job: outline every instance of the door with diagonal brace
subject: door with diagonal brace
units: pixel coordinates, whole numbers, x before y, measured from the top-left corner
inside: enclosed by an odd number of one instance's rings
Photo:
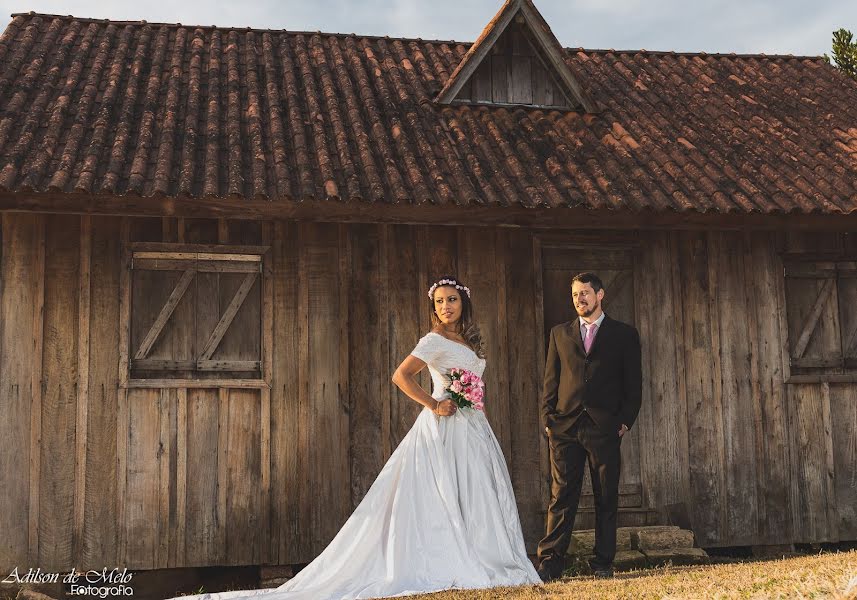
[[[546,346],[551,327],[577,318],[571,299],[571,280],[577,274],[584,271],[593,271],[603,280],[605,293],[602,309],[613,318],[634,325],[637,319],[634,292],[634,252],[625,248],[610,248],[576,247],[566,244],[559,244],[553,247],[545,245],[542,250],[542,267],[544,310],[544,338]],[[639,432],[634,428],[628,434],[621,447],[622,457],[619,504],[621,509],[642,507],[642,497],[639,442]],[[590,474],[586,469],[580,503],[581,511],[591,510],[595,506]]]

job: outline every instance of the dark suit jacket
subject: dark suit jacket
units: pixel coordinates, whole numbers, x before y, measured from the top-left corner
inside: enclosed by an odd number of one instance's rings
[[[632,326],[605,315],[588,355],[584,351],[579,318],[553,327],[551,331],[546,363],[541,407],[542,425],[550,427],[552,433],[568,431],[585,409],[601,429],[617,432],[623,423],[630,429],[636,420],[641,405],[642,385],[640,337],[638,331]]]

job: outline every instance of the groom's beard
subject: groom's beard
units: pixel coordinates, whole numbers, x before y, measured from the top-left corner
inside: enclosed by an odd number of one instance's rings
[[[582,308],[575,307],[578,315],[584,317],[588,317],[593,314],[596,309],[597,309],[599,305],[597,303],[594,307],[590,307]]]

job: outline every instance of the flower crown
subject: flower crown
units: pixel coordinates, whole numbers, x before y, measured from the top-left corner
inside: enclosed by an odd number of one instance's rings
[[[460,284],[453,279],[442,279],[435,283],[429,288],[428,293],[429,298],[433,300],[433,293],[438,287],[448,285],[453,286],[459,290],[463,290],[467,295],[469,299],[471,294],[469,288]]]

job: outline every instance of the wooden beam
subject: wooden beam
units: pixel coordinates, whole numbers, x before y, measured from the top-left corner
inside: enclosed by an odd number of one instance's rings
[[[162,388],[209,389],[229,388],[256,389],[271,388],[264,380],[258,379],[184,379],[163,378],[159,379],[130,379],[119,389],[158,389]]]
[[[853,253],[849,253],[843,250],[829,251],[815,251],[787,250],[779,253],[783,261],[787,263],[786,267],[792,269],[800,269],[800,262],[812,266],[812,262],[822,262],[853,261],[855,257]],[[837,272],[841,275],[844,274],[849,277],[855,276],[852,269],[836,266],[823,269],[822,271]],[[802,270],[808,274],[806,275],[801,274],[801,276],[810,276],[811,271],[806,267]],[[788,262],[790,261],[801,261],[799,262]]]
[[[165,242],[175,242],[177,238],[176,225],[176,219],[169,216],[162,216],[162,228],[161,239]]]
[[[245,277],[235,295],[215,328],[206,343],[198,360],[204,362],[209,360],[219,344],[222,338],[235,316],[238,310],[243,303],[257,277],[257,273],[248,273]]]
[[[171,457],[176,450],[172,448],[171,423],[171,396],[175,395],[170,389],[164,388],[158,393],[157,402],[158,426],[157,430],[158,438],[157,473],[158,483],[156,488],[157,492],[157,517],[152,525],[157,532],[155,540],[154,564],[159,568],[169,567],[170,555],[175,543],[172,539],[173,529],[170,525],[170,497],[171,493],[170,476],[170,467]]]
[[[135,251],[133,254],[133,259],[177,259],[211,261],[238,261],[261,262],[262,256],[253,254],[219,253],[193,252],[163,252]]]
[[[749,312],[750,370],[755,428],[757,486],[760,536],[754,541],[771,544],[791,541],[791,525],[788,489],[789,485],[788,432],[783,401],[785,389],[782,384],[777,287],[783,283],[771,243],[774,236],[746,233],[742,236],[747,294],[755,301],[748,300]]]
[[[139,359],[134,358],[131,362],[131,368],[133,371],[146,370],[192,370],[196,368],[196,360],[182,360],[160,359],[147,359],[149,358]]]
[[[217,489],[216,509],[217,527],[213,537],[218,545],[221,560],[225,559],[227,548],[227,532],[228,528],[227,513],[227,501],[229,490],[228,480],[229,469],[228,454],[230,425],[229,418],[230,390],[226,388],[219,388],[218,393],[218,420],[217,465]]]
[[[195,270],[187,269],[184,273],[174,289],[166,303],[162,308],[157,318],[143,340],[140,347],[133,357],[137,360],[144,359],[159,336],[168,319],[172,314],[175,308],[184,295],[189,285],[195,274]]]
[[[304,524],[310,523],[312,508],[312,495],[306,484],[312,479],[311,445],[316,442],[312,426],[313,416],[313,407],[310,402],[310,340],[309,263],[309,246],[315,242],[312,234],[307,232],[305,226],[298,226],[293,229],[294,235],[290,243],[297,245],[296,256],[297,269],[292,277],[298,280],[295,292],[296,302],[296,317],[293,324],[297,329],[297,392],[291,400],[297,408],[290,416],[297,421],[297,438],[294,443],[297,466],[295,473],[302,485],[293,486],[293,492],[297,497],[293,505],[299,518],[298,523],[302,524],[295,527],[298,535],[294,543],[299,547],[295,554],[303,556],[312,552],[315,532]]]
[[[791,374],[789,342],[788,344],[789,329],[785,296],[786,279],[777,275],[781,272],[785,273],[785,267],[781,257],[777,252],[777,237],[781,237],[780,233],[768,236],[770,240],[768,250],[772,259],[772,266],[777,274],[775,288],[778,326],[780,343],[779,347],[781,358],[782,376],[784,381],[788,380]],[[784,398],[787,392],[783,387]],[[791,445],[786,444],[787,449]]]
[[[262,312],[262,329],[260,353],[262,365],[262,378],[270,384],[273,376],[274,320],[274,273],[273,254],[271,248],[274,237],[274,222],[267,222],[262,224],[262,240],[269,249],[258,257],[263,260],[261,266],[262,272],[261,290]]]
[[[544,369],[546,358],[544,319],[544,272],[542,267],[543,251],[540,236],[532,236],[532,256],[535,286],[534,291],[535,314],[537,343],[536,343],[537,379],[539,390],[544,379]],[[541,416],[539,422],[539,454],[541,467],[539,480],[540,486],[539,495],[543,503],[546,507],[550,500],[551,479],[550,451],[548,438],[541,425]]]
[[[271,386],[273,373],[274,283],[272,254],[270,250],[263,255],[261,290],[262,312],[262,327],[260,344],[261,370],[262,379],[266,381],[269,387],[260,389],[261,408],[260,412],[261,478],[262,549],[260,559],[263,564],[270,564],[276,558],[272,550],[272,501],[271,492],[272,446],[271,429],[272,425],[271,410]],[[270,222],[262,223],[261,231],[263,243],[270,246],[274,238],[274,224]],[[278,538],[279,531],[273,537]]]
[[[79,300],[78,323],[78,355],[75,442],[75,456],[76,462],[74,500],[73,539],[73,557],[83,557],[83,542],[85,511],[85,492],[87,453],[88,426],[90,341],[90,288],[92,228],[91,217],[83,215],[80,219],[80,241],[78,291]]]
[[[581,112],[581,108],[577,106],[572,100],[569,100],[569,105],[543,104],[517,104],[508,102],[504,102],[481,100],[462,100],[456,99],[449,102],[450,105],[457,106],[486,106],[527,110],[550,111],[554,111],[567,113],[574,112]],[[556,82],[552,75],[550,80]],[[544,63],[539,59],[542,64]]]
[[[117,493],[116,504],[117,523],[116,562],[121,564],[126,562],[127,544],[126,501],[128,443],[130,416],[127,385],[129,379],[130,313],[130,275],[131,253],[129,248],[130,238],[130,217],[122,217],[120,221],[120,238],[119,242],[120,262],[120,269],[118,353],[118,380],[116,436],[117,440]]]
[[[790,361],[791,366],[797,368],[840,368],[844,366],[844,359],[840,356],[822,358],[792,357]]]
[[[837,499],[835,483],[835,463],[833,447],[833,429],[831,421],[830,390],[830,382],[822,382],[821,387],[821,400],[822,430],[824,434],[826,467],[823,471],[822,477],[824,478],[827,499],[826,503],[828,530],[832,534],[829,538],[839,540],[839,512],[837,508]]]
[[[196,259],[201,256],[216,260],[226,260],[231,257],[238,256],[243,257],[239,260],[258,260],[258,255],[262,255],[270,249],[270,245],[226,245],[204,244],[185,244],[154,242],[131,242],[128,247],[134,252],[135,257],[145,256],[144,252],[157,253],[157,256],[170,256],[174,253],[187,253]]]
[[[348,305],[352,298],[350,291],[350,280],[352,267],[351,256],[351,242],[349,236],[349,228],[341,223],[337,228],[337,253],[338,295],[339,347],[338,356],[339,360],[338,371],[339,400],[346,407],[339,416],[339,437],[346,447],[344,471],[348,474],[350,493],[351,498],[344,502],[344,513],[350,515],[361,499],[354,496],[354,474],[352,470],[354,459],[352,450],[351,427],[353,420],[349,394],[350,384],[350,353],[351,343],[349,334],[351,319]]]
[[[720,311],[719,300],[716,294],[708,293],[708,314],[712,319],[710,334],[712,375],[713,421],[714,430],[711,434],[715,447],[710,449],[717,457],[714,475],[717,479],[718,496],[720,500],[713,508],[717,513],[717,531],[721,540],[727,535],[728,512],[726,499],[728,495],[727,480],[727,469],[721,465],[727,465],[725,433],[723,425],[724,421],[723,373],[722,361],[721,325],[716,318]],[[707,247],[708,290],[719,290],[723,273],[720,265],[722,254],[720,247],[722,236],[715,233],[709,233],[705,235]]]
[[[228,244],[229,240],[229,224],[227,219],[223,218],[218,218],[218,243],[223,244]]]
[[[387,290],[395,278],[395,274],[390,272],[391,234],[389,225],[381,225],[378,229],[378,251],[379,255],[378,274],[378,285],[381,290]],[[392,409],[391,405],[394,400],[394,394],[390,384],[385,381],[381,388],[381,430],[382,454],[384,462],[388,460],[393,450],[391,446],[391,417]],[[381,327],[378,342],[380,346],[381,366],[385,373],[391,373],[395,367],[390,348],[391,344],[390,336],[382,333],[390,330],[385,327]]]
[[[191,270],[197,272],[238,273],[259,273],[261,269],[260,263],[251,261],[213,261],[209,260],[199,261],[192,259],[140,259],[134,258],[132,268],[139,270],[168,271],[182,271]]]
[[[120,268],[119,311],[119,362],[118,369],[120,386],[128,380],[129,365],[130,329],[131,271],[130,224],[130,217],[121,217],[120,222]]]
[[[39,563],[41,554],[39,546],[40,494],[42,434],[42,382],[44,331],[44,303],[46,236],[46,218],[36,218],[35,234],[35,263],[32,270],[34,296],[32,336],[30,347],[33,364],[31,371],[30,447],[29,462],[30,485],[29,508],[29,559],[31,563]]]
[[[843,356],[850,356],[855,349],[855,342],[857,342],[857,322],[853,327],[851,332],[846,336],[845,335],[846,342],[843,346]]]
[[[257,360],[231,360],[227,361],[221,360],[196,360],[196,368],[201,371],[261,371],[261,361]]]
[[[798,337],[792,356],[793,359],[801,359],[813,332],[818,322],[825,305],[830,298],[834,289],[835,279],[828,279],[824,284],[822,289],[809,316],[805,322],[803,329]]]
[[[786,262],[784,266],[785,277],[808,279],[829,279],[837,276],[837,272],[836,265],[830,260],[827,265],[818,260],[808,261],[809,256],[805,256],[799,261]]]
[[[571,233],[563,231],[540,231],[536,233],[540,246],[544,249],[551,248],[574,249],[588,249],[594,245],[619,249],[626,248],[635,252],[640,251],[640,231],[625,231],[615,232],[582,230]],[[620,264],[615,267],[621,270]]]
[[[159,359],[134,359],[131,366],[134,371],[154,370],[161,371],[185,371],[189,370],[212,371],[259,371],[261,367],[261,361],[255,360],[181,360]]]
[[[623,230],[665,229],[831,231],[857,231],[857,211],[847,214],[832,213],[824,214],[701,213],[696,211],[595,209],[583,207],[557,208],[525,208],[519,205],[511,206],[477,205],[457,206],[415,205],[407,203],[371,203],[358,200],[339,202],[309,200],[298,203],[286,198],[275,201],[208,199],[204,202],[188,198],[155,198],[52,193],[32,194],[0,192],[0,209],[18,212],[45,212],[63,214],[97,214],[129,217],[177,214],[195,218],[214,218],[222,216],[255,220],[278,219],[315,222],[465,225],[483,227],[508,227],[556,230],[604,229]],[[213,248],[234,248],[214,245]],[[150,247],[159,245],[148,241]]]
[[[269,563],[271,551],[269,542],[271,533],[271,404],[270,400],[271,392],[270,387],[260,388],[260,441],[261,511],[261,530],[260,534],[261,544],[261,553],[260,560],[264,563]]]
[[[495,331],[496,349],[500,365],[507,366],[497,370],[498,390],[491,396],[499,401],[499,406],[494,408],[502,424],[502,431],[505,435],[505,439],[501,441],[502,446],[508,453],[507,464],[513,465],[513,440],[515,435],[512,412],[517,410],[517,402],[510,397],[510,377],[514,377],[508,369],[510,359],[508,318],[509,314],[506,291],[507,285],[507,270],[504,259],[509,232],[495,230],[488,239],[493,241],[493,258],[484,271],[494,270],[493,283],[496,287],[496,307],[492,311],[496,316],[491,321]],[[471,256],[469,263],[472,267],[476,264],[478,251]],[[459,233],[459,249],[462,244],[461,233]],[[458,264],[462,265],[465,261],[461,260]],[[488,275],[485,271],[482,276]],[[511,310],[515,312],[514,305]]]
[[[176,535],[175,566],[186,565],[186,532],[187,510],[187,433],[188,429],[187,410],[187,388],[179,388],[175,391],[177,395],[176,436],[176,529]]]
[[[821,383],[825,382],[832,383],[857,383],[857,373],[837,374],[816,373],[818,374],[798,375],[793,375],[783,382],[786,384],[795,385],[814,383]]]

